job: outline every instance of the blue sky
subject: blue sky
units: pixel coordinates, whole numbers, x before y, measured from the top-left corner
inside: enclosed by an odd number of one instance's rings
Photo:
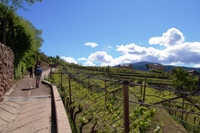
[[[157,63],[176,65],[200,67],[200,1],[198,0],[124,0],[126,1],[118,0],[58,0],[43,0],[41,3],[37,3],[31,6],[24,6],[29,10],[27,11],[20,9],[17,11],[18,15],[28,20],[38,29],[43,31],[42,37],[44,42],[41,48],[42,52],[49,56],[59,56],[66,61],[88,66],[91,65],[111,66],[126,63],[144,61],[159,62]]]

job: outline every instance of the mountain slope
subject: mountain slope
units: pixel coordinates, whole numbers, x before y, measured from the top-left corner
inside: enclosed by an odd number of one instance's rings
[[[133,69],[135,70],[139,70],[146,71],[148,70],[146,64],[157,64],[162,65],[166,67],[166,71],[170,71],[174,68],[176,67],[180,67],[187,70],[195,70],[199,72],[200,72],[200,68],[188,67],[182,66],[168,65],[164,65],[159,63],[144,61],[140,61],[142,62],[130,63],[128,63],[133,65]],[[119,65],[123,66],[124,65],[128,65],[126,64],[120,64],[115,66],[116,67],[120,66]]]

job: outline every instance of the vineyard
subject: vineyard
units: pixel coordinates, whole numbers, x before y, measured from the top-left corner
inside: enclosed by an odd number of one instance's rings
[[[70,65],[63,66],[57,71],[50,75],[50,81],[57,85],[70,121],[72,129],[74,133],[126,133],[147,133],[178,132],[182,133],[187,132],[196,133],[200,133],[200,99],[198,93],[195,91],[183,91],[175,89],[169,73],[161,73],[147,72],[123,69],[106,67],[87,67],[68,64]]]

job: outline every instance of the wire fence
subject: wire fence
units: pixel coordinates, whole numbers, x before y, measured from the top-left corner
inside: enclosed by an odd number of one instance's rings
[[[120,97],[116,98],[123,101],[124,113],[124,132],[127,133],[129,132],[129,103],[133,103],[138,104],[141,106],[160,108],[165,109],[172,115],[181,123],[196,130],[200,128],[200,114],[199,109],[200,111],[200,104],[195,101],[193,103],[193,100],[187,97],[190,96],[197,96],[200,94],[196,92],[184,92],[178,91],[174,89],[162,88],[154,86],[151,86],[147,85],[147,79],[148,78],[144,77],[144,82],[140,84],[132,82],[127,79],[126,80],[116,79],[104,77],[100,77],[96,75],[85,75],[79,73],[59,72],[52,72],[51,71],[50,76],[54,81],[54,75],[60,75],[60,82],[61,90],[63,87],[63,75],[66,75],[68,78],[69,91],[69,95],[70,103],[72,103],[71,94],[71,78],[80,83],[83,82],[87,82],[86,86],[89,89],[93,88],[97,88],[98,89],[94,89],[93,93],[97,93],[103,91],[110,94],[119,94],[116,92],[121,91],[123,91],[123,95],[120,99]],[[170,98],[159,98],[162,96],[160,95],[150,94],[146,94],[146,90],[150,88],[159,91],[159,93],[163,96],[171,95],[170,93],[174,93],[174,96]],[[99,89],[97,84],[92,84],[90,80],[100,80],[105,83],[104,87],[100,88]],[[152,101],[152,103],[147,103],[146,101],[146,97],[156,97],[161,99],[159,100],[161,101]],[[136,87],[137,85],[141,89],[137,92],[130,91],[130,87]],[[121,86],[114,90],[109,92],[106,90],[111,86],[119,86],[120,84]],[[193,115],[193,123],[189,122],[187,122],[190,115]],[[190,106],[190,108],[194,108],[199,111],[190,110],[190,111],[185,108],[185,106]],[[129,95],[133,95],[137,100],[133,100],[129,99]],[[181,98],[182,102],[174,101]],[[164,94],[164,93],[165,92],[169,92]],[[175,95],[175,94],[179,94],[180,95]]]

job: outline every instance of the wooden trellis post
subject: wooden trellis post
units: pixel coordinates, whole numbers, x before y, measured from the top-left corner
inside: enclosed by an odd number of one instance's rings
[[[104,81],[105,83],[105,84],[104,84],[106,96],[105,97],[105,104],[107,101],[107,92],[106,88],[107,84],[106,84],[106,80]]]
[[[50,79],[52,79],[52,66],[50,69]]]
[[[182,98],[182,110],[184,110],[184,98]],[[183,117],[184,113],[182,111],[181,115],[182,121],[183,119],[184,115]]]
[[[61,73],[61,89],[63,92],[62,80],[63,73]]]
[[[52,72],[52,79],[54,82],[54,72]]]
[[[70,106],[72,104],[71,95],[71,75],[69,75],[69,80],[68,78],[69,86],[69,98]]]
[[[140,96],[142,100],[143,94],[143,89],[142,84],[140,90]]]
[[[124,81],[123,82],[123,97],[124,101],[123,99],[124,105],[124,133],[129,133],[129,99],[128,90],[128,86],[129,82],[126,80]]]
[[[143,98],[143,102],[145,102],[146,89],[146,77],[145,75],[144,86]]]

